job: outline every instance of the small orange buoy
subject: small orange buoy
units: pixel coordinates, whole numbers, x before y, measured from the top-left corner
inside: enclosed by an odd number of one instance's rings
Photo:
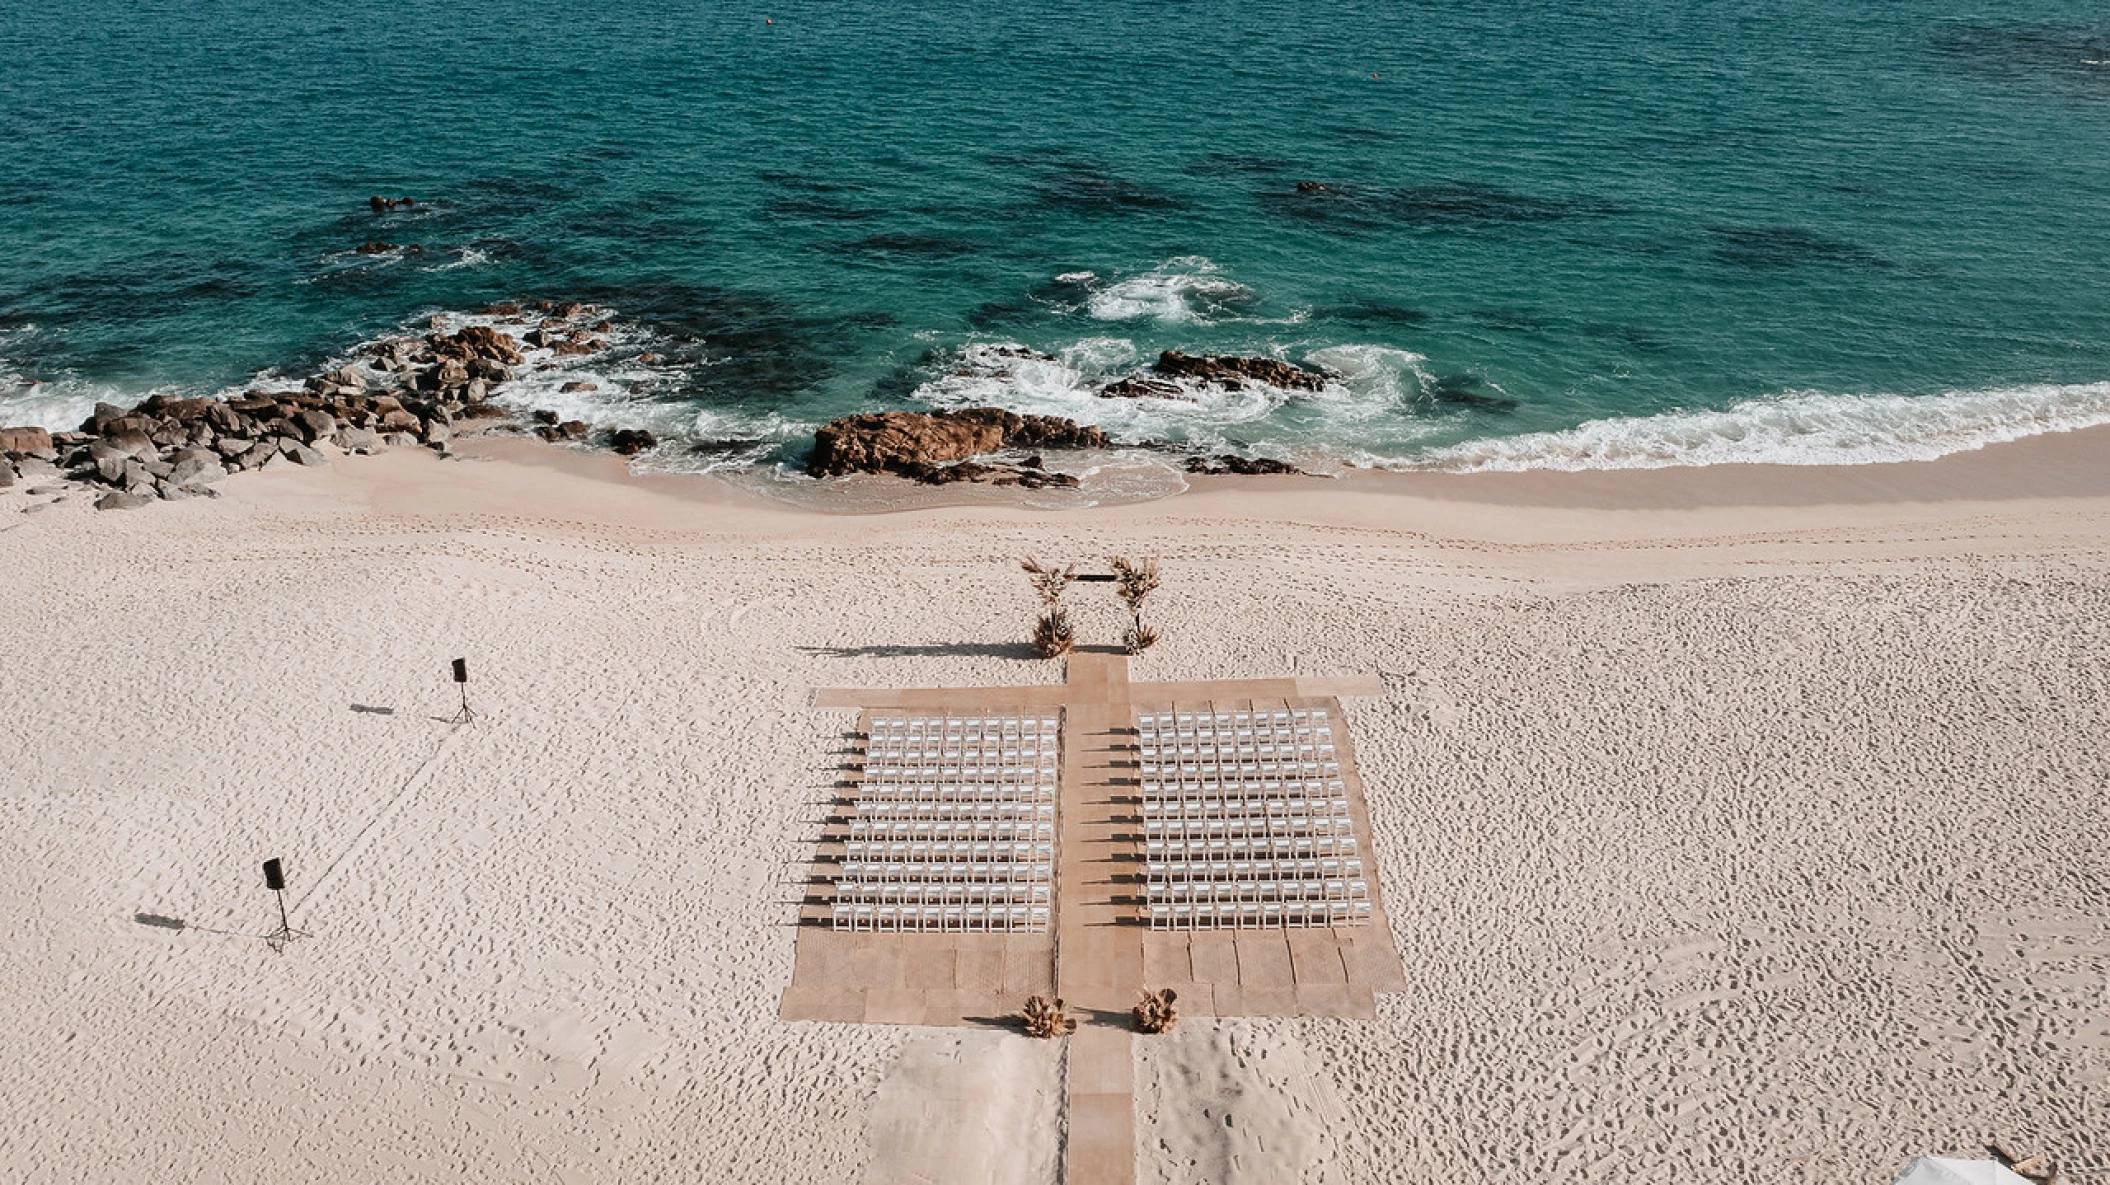
[[[765,25],[773,26],[773,19],[765,18]]]

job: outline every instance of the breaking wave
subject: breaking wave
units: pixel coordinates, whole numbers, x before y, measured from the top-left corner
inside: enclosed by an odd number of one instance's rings
[[[1248,288],[1221,275],[1218,266],[1202,256],[1186,256],[1170,259],[1150,271],[1113,282],[1092,292],[1085,307],[1093,318],[1106,321],[1152,320],[1163,324],[1206,324],[1236,315],[1255,301],[1255,294]]]
[[[1727,464],[1836,465],[1921,461],[2037,435],[2110,424],[2110,382],[2029,386],[1923,396],[1799,393],[1743,401],[1718,411],[1679,411],[1644,417],[1599,419],[1565,430],[1469,441],[1425,453],[1412,466],[1462,472],[1667,468]]]

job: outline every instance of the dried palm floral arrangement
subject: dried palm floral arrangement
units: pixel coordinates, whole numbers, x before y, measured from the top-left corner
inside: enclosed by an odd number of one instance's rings
[[[1110,561],[1115,573],[1118,595],[1130,611],[1131,622],[1123,636],[1124,648],[1129,655],[1140,655],[1159,640],[1158,630],[1143,623],[1143,612],[1147,599],[1159,587],[1158,560],[1150,556],[1134,563],[1122,556],[1114,556]]]
[[[1075,565],[1058,568],[1028,557],[1020,565],[1028,575],[1042,606],[1032,637],[1034,652],[1040,658],[1058,658],[1070,652],[1074,644],[1074,630],[1066,610],[1060,603],[1064,593],[1076,577]]]
[[[1132,1010],[1133,1025],[1138,1031],[1148,1034],[1162,1033],[1172,1028],[1178,1019],[1175,1003],[1176,996],[1173,990],[1165,989],[1157,992],[1145,992],[1141,1000]]]
[[[1050,1039],[1066,1035],[1075,1030],[1076,1022],[1065,1014],[1063,1000],[1036,995],[1028,998],[1022,1010],[1022,1015],[1025,1031],[1031,1037]]]

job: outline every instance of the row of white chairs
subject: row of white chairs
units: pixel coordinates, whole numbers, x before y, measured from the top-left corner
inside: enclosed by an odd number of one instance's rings
[[[1053,782],[1008,786],[989,783],[965,783],[948,785],[928,783],[867,783],[860,787],[863,798],[875,801],[916,802],[991,802],[1032,802],[1052,800],[1055,794]]]
[[[971,840],[1013,840],[1023,838],[1052,839],[1052,822],[1011,820],[990,822],[976,820],[906,821],[856,819],[849,823],[849,836],[852,840],[882,842],[897,840],[944,841]]]
[[[1368,899],[1367,882],[1363,880],[1334,879],[1330,880],[1244,881],[1171,881],[1147,885],[1147,897],[1150,902],[1212,902],[1344,900]]]
[[[1251,782],[1279,778],[1340,778],[1342,773],[1340,763],[1336,760],[1316,757],[1310,760],[1289,760],[1238,762],[1210,761],[1176,762],[1140,760],[1135,764],[1139,773],[1147,778],[1177,781],[1217,780]]]
[[[887,759],[942,758],[986,757],[1003,759],[1033,761],[1054,751],[1052,743],[1044,748],[1039,741],[987,740],[979,742],[941,743],[932,741],[906,742],[879,739],[868,743],[866,750],[867,756]]]
[[[1258,711],[1228,710],[1212,712],[1138,714],[1135,724],[1139,732],[1154,731],[1162,734],[1204,729],[1269,728],[1280,730],[1302,727],[1325,727],[1331,724],[1330,714],[1324,709],[1280,709]]]
[[[902,906],[844,902],[833,905],[832,919],[835,929],[866,931],[987,931],[1042,932],[1048,928],[1049,906],[1040,905],[983,906],[947,905]]]
[[[886,760],[905,760],[915,758],[933,761],[950,759],[959,760],[967,757],[1027,761],[1038,760],[1057,755],[1058,745],[1054,737],[1028,738],[1022,740],[998,739],[953,742],[930,739],[899,741],[882,738],[868,741],[864,750],[866,756]]]
[[[1344,858],[1357,855],[1355,836],[1345,834],[1332,836],[1248,838],[1179,838],[1146,840],[1146,861],[1185,859],[1267,859]]]
[[[1309,902],[1161,903],[1150,906],[1147,911],[1152,928],[1176,930],[1238,928],[1300,928],[1367,924],[1373,909],[1369,901],[1313,901]]]
[[[908,883],[1037,883],[1052,880],[1052,862],[1031,860],[1015,861],[954,862],[938,861],[868,861],[845,861],[838,866],[845,876]]]
[[[886,773],[898,778],[925,774],[931,777],[997,778],[1002,777],[1014,779],[1053,773],[1059,765],[1053,756],[1029,758],[973,755],[898,757],[867,755],[860,767],[870,774]]]
[[[856,815],[864,818],[921,821],[957,820],[1052,819],[1054,810],[1053,801],[980,803],[960,802],[943,802],[931,803],[894,800],[875,800],[860,798],[856,805]]]
[[[1214,737],[1177,738],[1168,734],[1151,734],[1140,737],[1135,750],[1143,756],[1165,758],[1211,752],[1219,754],[1247,753],[1254,756],[1279,756],[1283,754],[1334,748],[1329,729],[1323,737],[1314,732],[1300,738],[1292,734],[1278,735],[1263,733],[1242,737],[1229,733]]]
[[[1162,729],[1167,728],[1191,728],[1209,725],[1251,726],[1266,723],[1277,725],[1290,724],[1316,724],[1328,722],[1330,713],[1323,708],[1231,709],[1204,711],[1181,711],[1137,714],[1138,728]]]
[[[1145,869],[1151,881],[1179,879],[1209,880],[1214,879],[1248,880],[1253,879],[1315,879],[1358,878],[1364,873],[1361,859],[1331,857],[1306,859],[1186,860],[1148,862]]]
[[[1144,820],[1145,840],[1245,840],[1348,837],[1353,835],[1352,817],[1344,815],[1247,816],[1223,818],[1158,818]]]
[[[886,738],[936,736],[946,737],[1023,736],[1056,735],[1059,730],[1059,719],[1054,717],[1001,715],[964,717],[946,716],[875,716],[870,719],[870,735]]]
[[[1045,770],[1030,770],[1021,764],[1007,770],[1000,765],[985,772],[978,767],[971,770],[962,765],[954,770],[944,770],[934,765],[929,768],[908,768],[905,764],[901,770],[863,770],[860,780],[868,786],[975,786],[1054,786],[1056,769],[1051,765]]]
[[[1344,814],[1350,809],[1346,796],[1304,795],[1284,795],[1164,797],[1146,795],[1141,805],[1143,818],[1184,818],[1194,819],[1321,814]]]
[[[1139,754],[1168,759],[1185,752],[1191,754],[1207,751],[1235,754],[1245,750],[1258,757],[1264,749],[1272,757],[1309,748],[1333,750],[1336,746],[1332,731],[1324,727],[1299,733],[1289,731],[1277,732],[1269,730],[1226,730],[1220,733],[1203,731],[1191,736],[1181,736],[1171,733],[1140,733],[1133,748]]]
[[[1201,799],[1223,795],[1343,795],[1348,792],[1348,780],[1339,775],[1290,773],[1250,778],[1241,772],[1207,774],[1181,771],[1176,774],[1156,774],[1135,780],[1148,796]]]
[[[845,860],[880,860],[899,863],[947,862],[965,860],[982,863],[1018,860],[1052,859],[1052,843],[1028,841],[917,841],[863,842],[853,840],[845,845]]]
[[[1027,755],[1023,754],[1008,755],[995,752],[985,754],[972,752],[945,754],[934,752],[911,756],[906,752],[898,756],[882,753],[866,753],[864,764],[869,768],[879,769],[920,768],[1009,768],[1032,769],[1054,768],[1059,756],[1050,750]]]
[[[867,761],[889,764],[922,762],[927,764],[992,763],[1034,764],[1053,759],[1058,755],[1055,746],[969,745],[954,746],[904,745],[877,743],[867,747],[864,754]]]
[[[1043,882],[948,882],[931,884],[914,882],[837,880],[835,884],[836,899],[840,901],[903,905],[1013,905],[1047,904],[1052,886]]]
[[[1185,749],[1138,749],[1136,765],[1156,765],[1157,770],[1189,770],[1212,764],[1221,770],[1280,770],[1285,765],[1303,765],[1308,761],[1341,761],[1331,744],[1193,744]]]

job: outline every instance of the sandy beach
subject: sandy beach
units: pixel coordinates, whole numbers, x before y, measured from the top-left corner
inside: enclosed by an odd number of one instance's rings
[[[99,514],[80,496],[30,514],[21,487],[0,494],[0,898],[9,921],[0,988],[0,1175],[11,1181],[1052,1182],[1061,1176],[1063,1046],[1004,1031],[780,1021],[803,876],[853,715],[812,706],[815,688],[1056,683],[1062,667],[1025,654],[1032,604],[1017,557],[1098,563],[1113,553],[1162,557],[1161,645],[1133,665],[1151,680],[1375,674],[1383,695],[1347,701],[1383,892],[1409,984],[1365,1020],[1194,1020],[1135,1045],[1136,1177],[1147,1182],[1884,1182],[1920,1153],[1978,1153],[1988,1138],[2048,1150],[2069,1167],[2110,1166],[2110,448],[2101,428],[1897,466],[1214,480],[1162,502],[1056,513],[986,505],[833,516],[762,501],[702,478],[626,478],[620,459],[517,442],[471,442],[458,460],[409,449],[228,478],[219,497]],[[284,856],[298,941],[280,955],[256,938],[278,922],[256,866]],[[1113,642],[1122,621],[1110,595],[1078,599],[1084,641]],[[469,657],[475,724],[454,727],[453,657]]]

